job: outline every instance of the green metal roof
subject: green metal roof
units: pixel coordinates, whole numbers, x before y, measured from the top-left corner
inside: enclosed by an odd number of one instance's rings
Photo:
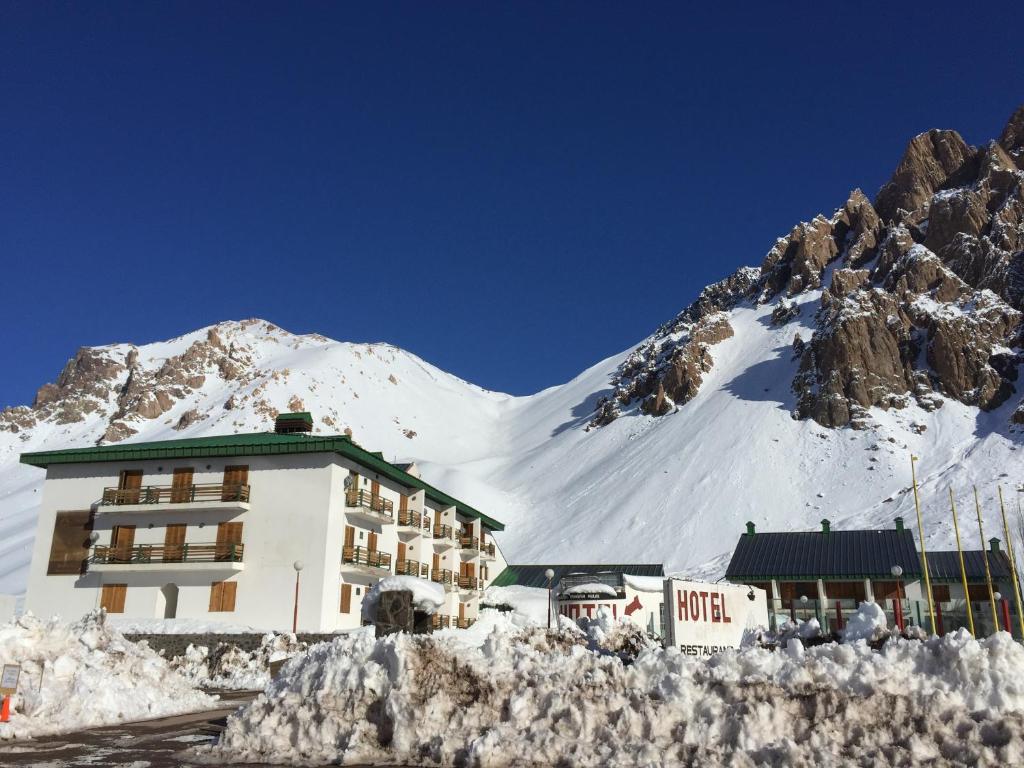
[[[70,464],[100,462],[119,462],[161,459],[252,456],[330,452],[344,456],[406,487],[424,490],[427,498],[445,506],[454,506],[461,514],[481,520],[490,530],[504,530],[503,524],[384,460],[381,454],[368,451],[353,443],[347,435],[316,436],[301,433],[283,434],[263,433],[228,435],[69,449],[23,453],[20,458],[21,463],[44,468],[57,464]]]
[[[663,564],[509,564],[492,582],[491,586],[510,586],[515,585],[533,587],[547,587],[547,580],[543,573],[549,568],[554,571],[552,585],[557,584],[562,577],[569,574],[582,574],[613,573],[643,576],[665,577]]]
[[[294,421],[301,421],[310,425],[314,422],[310,412],[291,412],[289,413],[282,413],[277,416],[275,420]]]

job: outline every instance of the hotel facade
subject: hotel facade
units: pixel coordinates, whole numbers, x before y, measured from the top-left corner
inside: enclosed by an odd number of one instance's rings
[[[476,618],[483,590],[506,565],[493,537],[504,525],[420,479],[415,465],[394,465],[343,436],[310,435],[312,420],[308,413],[279,415],[274,432],[161,441],[22,454],[21,462],[46,470],[25,608],[41,615],[59,614],[70,619],[97,607],[132,618],[186,618],[281,630],[327,632],[359,627],[362,598],[379,579],[396,573],[432,581],[445,587],[446,605],[434,616],[435,626],[469,626]]]

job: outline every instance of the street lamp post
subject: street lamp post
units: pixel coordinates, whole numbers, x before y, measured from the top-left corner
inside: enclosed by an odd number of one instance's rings
[[[893,565],[890,572],[896,581],[896,590],[897,594],[896,607],[894,614],[894,618],[900,631],[903,631],[902,601],[901,586],[901,578],[903,571],[902,567],[898,565]]]
[[[551,629],[552,600],[552,581],[555,574],[552,568],[547,568],[544,574],[547,580],[548,597],[547,628]]]
[[[296,576],[295,583],[294,605],[293,612],[293,625],[292,632],[293,634],[297,632],[297,627],[298,605],[300,580],[299,575],[301,571],[304,567],[304,563],[300,560],[296,560],[293,564]]]

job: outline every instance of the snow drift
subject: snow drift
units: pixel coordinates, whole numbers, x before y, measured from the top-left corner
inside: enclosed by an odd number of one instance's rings
[[[17,695],[13,696],[10,723],[0,724],[0,739],[24,738],[207,709],[218,700],[197,690],[146,645],[132,643],[105,623],[102,612],[94,612],[73,623],[66,623],[57,618],[46,620],[27,614],[0,627],[0,663],[21,665],[21,677]]]
[[[1024,760],[1024,650],[1003,633],[981,642],[962,632],[921,642],[893,638],[877,653],[862,642],[805,649],[795,638],[783,653],[754,648],[721,654],[705,661],[685,657],[677,651],[647,648],[630,665],[609,654],[589,651],[579,632],[513,631],[510,624],[492,624],[492,630],[477,647],[456,641],[454,633],[431,636],[348,637],[314,647],[249,706],[230,718],[221,742],[206,756],[221,761],[326,762],[490,766],[702,766],[917,764],[931,760],[947,764],[1017,764]]]

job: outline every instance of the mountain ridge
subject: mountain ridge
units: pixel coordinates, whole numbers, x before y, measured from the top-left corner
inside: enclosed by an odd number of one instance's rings
[[[394,460],[417,460],[427,480],[507,523],[500,542],[511,561],[664,561],[669,570],[716,577],[748,518],[765,530],[815,527],[824,516],[836,527],[890,526],[897,515],[916,520],[909,489],[909,455],[918,455],[928,546],[951,545],[945,488],[980,485],[990,515],[997,485],[1021,474],[1019,422],[1024,421],[1016,384],[1021,355],[1024,243],[1024,109],[1019,107],[996,142],[970,148],[955,131],[929,131],[916,136],[873,202],[857,189],[832,215],[801,223],[775,242],[758,267],[745,267],[704,289],[695,300],[637,345],[598,362],[568,382],[525,397],[490,392],[460,379],[397,347],[333,341],[319,334],[293,335],[264,320],[227,321],[149,345],[120,344],[81,348],[52,383],[41,386],[33,404],[0,411],[0,592],[22,590],[42,473],[17,464],[17,453],[43,448],[268,429],[279,410],[311,410],[317,432],[351,433],[361,444]]]

